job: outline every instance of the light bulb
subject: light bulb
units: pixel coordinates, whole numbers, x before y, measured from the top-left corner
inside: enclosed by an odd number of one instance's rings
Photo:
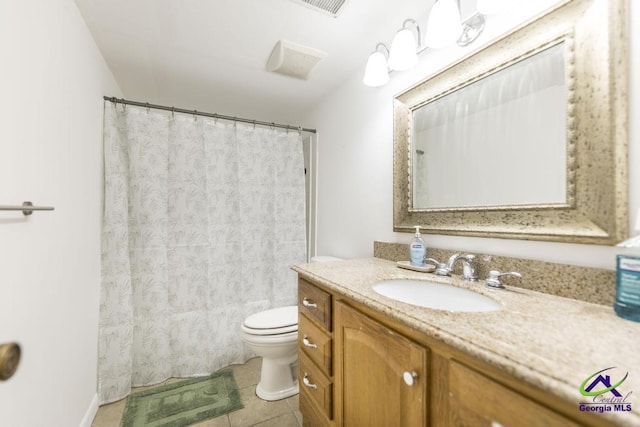
[[[386,57],[382,52],[376,51],[369,56],[366,66],[363,81],[363,83],[368,86],[375,87],[381,86],[385,84],[389,81],[389,77]]]
[[[462,27],[461,23],[460,12],[457,5],[456,0],[437,0],[433,6],[428,19],[425,41],[426,45],[431,48],[441,48],[455,44],[462,33]]]
[[[390,69],[400,71],[408,70],[416,65],[418,61],[417,50],[417,43],[413,32],[407,28],[403,28],[397,32],[392,42],[390,51],[388,64]]]

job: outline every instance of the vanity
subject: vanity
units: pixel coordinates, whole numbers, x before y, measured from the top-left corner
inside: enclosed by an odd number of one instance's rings
[[[463,282],[459,276],[443,277],[397,268],[396,263],[378,257],[293,266],[299,277],[299,362],[300,408],[305,426],[585,426],[640,425],[640,403],[634,394],[640,385],[640,324],[618,318],[609,307],[508,286],[502,290],[487,289],[482,279],[475,283]],[[497,302],[501,309],[485,312],[454,312],[417,306],[386,297],[374,291],[373,285],[384,280],[412,280],[438,282],[478,293]],[[604,396],[613,397],[612,393],[596,397],[585,397],[580,391],[597,372],[614,367],[608,373],[612,384],[628,371],[628,378],[617,386],[619,406],[605,405]]]

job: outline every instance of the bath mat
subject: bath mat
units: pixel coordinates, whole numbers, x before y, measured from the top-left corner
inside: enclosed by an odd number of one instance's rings
[[[187,426],[243,408],[239,392],[231,370],[218,371],[210,376],[190,379],[131,394],[128,398],[121,424],[122,427],[180,427]]]

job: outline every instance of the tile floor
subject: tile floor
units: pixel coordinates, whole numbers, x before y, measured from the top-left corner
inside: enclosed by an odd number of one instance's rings
[[[224,369],[232,369],[236,383],[239,388],[242,401],[244,408],[194,425],[194,427],[247,427],[251,426],[262,427],[302,427],[302,416],[298,409],[298,395],[275,402],[267,402],[260,399],[255,395],[255,387],[259,381],[261,362],[261,358],[255,358],[248,361],[243,365],[233,365]],[[127,399],[116,402],[100,407],[91,427],[119,427]],[[154,386],[135,388],[133,392],[177,381],[181,379],[170,379],[165,382]]]

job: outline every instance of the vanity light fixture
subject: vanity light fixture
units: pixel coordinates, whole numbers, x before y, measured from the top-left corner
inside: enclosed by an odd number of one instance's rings
[[[389,80],[389,72],[387,62],[387,58],[389,55],[389,51],[383,43],[379,42],[376,46],[376,48],[370,55],[367,62],[364,75],[363,82],[366,86],[376,87],[385,85]],[[384,48],[387,54],[386,56],[379,48]]]
[[[389,81],[389,73],[393,71],[402,71],[412,69],[418,63],[418,54],[426,50],[430,47],[434,48],[457,44],[462,47],[469,45],[477,39],[484,29],[485,25],[485,16],[481,13],[477,12],[463,22],[460,21],[460,10],[458,0],[436,0],[428,19],[427,35],[425,39],[425,44],[421,45],[421,32],[418,23],[412,19],[406,19],[403,23],[402,27],[396,34],[389,50],[384,43],[378,43],[375,50],[369,56],[366,66],[363,81],[365,85],[375,87],[382,86]],[[386,54],[379,50],[383,47]],[[412,24],[416,28],[411,28],[408,24]],[[515,2],[521,0],[511,0]]]
[[[463,28],[460,15],[460,11],[457,0],[436,0],[429,15],[425,39],[426,46],[430,48],[443,48],[455,44],[462,34]]]
[[[389,54],[388,65],[391,70],[402,71],[413,68],[418,63],[418,57],[417,55],[419,42],[421,38],[420,28],[415,20],[411,19],[406,19],[403,23],[402,27],[396,34],[392,42]],[[417,33],[417,39],[412,30],[406,24],[413,24]]]

